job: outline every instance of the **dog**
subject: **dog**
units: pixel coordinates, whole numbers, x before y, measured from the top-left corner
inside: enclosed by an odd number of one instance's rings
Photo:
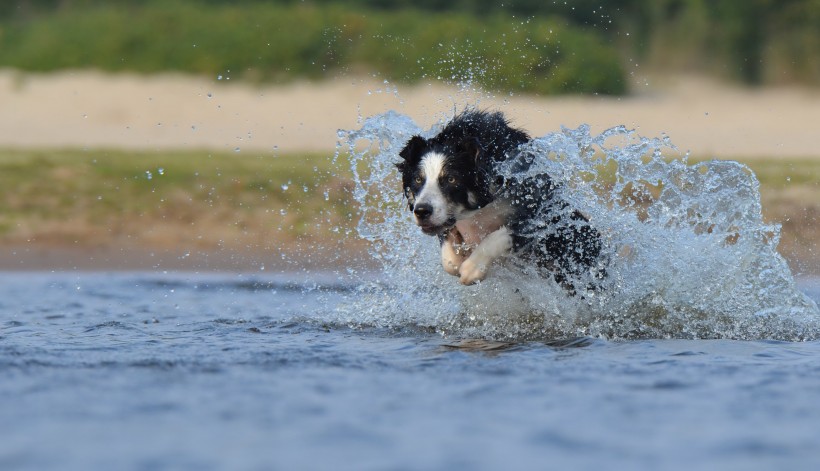
[[[512,127],[502,113],[467,109],[456,116],[434,137],[427,139],[418,135],[412,136],[399,153],[401,160],[396,165],[401,176],[404,195],[415,222],[424,234],[438,237],[441,244],[441,262],[446,272],[458,277],[461,284],[472,285],[485,279],[494,262],[513,254],[524,263],[533,264],[574,295],[576,288],[595,289],[604,275],[601,235],[579,211],[573,209],[561,196],[563,189],[547,174],[530,172],[533,154],[520,151],[531,140],[527,132]],[[502,176],[502,166],[516,170],[513,175]]]

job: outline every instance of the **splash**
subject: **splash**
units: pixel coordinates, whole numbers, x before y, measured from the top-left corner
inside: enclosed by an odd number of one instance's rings
[[[594,136],[588,126],[562,130],[533,140],[522,148],[523,156],[533,162],[527,172],[546,172],[564,185],[564,198],[587,216],[603,235],[611,262],[604,290],[573,298],[556,283],[512,262],[495,267],[488,279],[476,286],[464,287],[440,268],[438,242],[420,232],[407,213],[394,164],[403,145],[415,133],[431,138],[444,123],[424,131],[411,118],[392,111],[366,119],[359,130],[339,132],[348,149],[355,186],[354,197],[361,210],[357,233],[372,244],[372,255],[383,267],[382,281],[365,284],[334,311],[339,322],[387,327],[418,326],[434,329],[447,335],[508,340],[543,339],[571,336],[595,336],[607,338],[715,338],[800,340],[820,338],[820,313],[816,305],[796,288],[791,272],[776,249],[781,227],[762,222],[758,179],[748,167],[733,161],[688,162],[688,156],[680,156],[667,137],[649,139],[623,127],[615,127]],[[523,176],[507,167],[505,176]]]

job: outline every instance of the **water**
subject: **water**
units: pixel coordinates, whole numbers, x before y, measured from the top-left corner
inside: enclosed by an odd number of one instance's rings
[[[533,171],[547,171],[566,188],[565,197],[588,216],[605,237],[609,274],[603,290],[576,297],[512,259],[477,286],[463,287],[440,269],[435,239],[421,235],[406,213],[394,166],[397,151],[413,133],[432,134],[401,114],[389,113],[367,119],[360,130],[339,133],[350,149],[356,199],[362,212],[357,234],[370,242],[377,271],[341,267],[328,273],[234,274],[147,273],[0,273],[0,469],[4,470],[487,469],[810,469],[820,463],[820,279],[795,280],[776,248],[780,227],[762,222],[757,181],[747,167],[731,162],[688,163],[665,138],[648,140],[619,127],[594,136],[584,127],[539,137],[523,152]],[[511,166],[506,177],[521,178]]]
[[[394,166],[399,159],[398,152],[414,133],[430,137],[440,131],[443,121],[424,131],[410,118],[392,111],[365,119],[361,129],[340,133],[340,147],[349,153],[355,185],[354,196],[363,211],[357,232],[372,243],[375,257],[389,275],[390,283],[374,286],[339,317],[348,322],[374,322],[384,325],[416,323],[459,334],[504,340],[527,340],[574,336],[604,337],[609,339],[682,338],[773,339],[794,341],[820,338],[820,313],[816,304],[797,289],[790,269],[777,250],[781,226],[763,222],[757,178],[747,166],[731,161],[688,162],[688,155],[681,155],[667,137],[646,138],[619,126],[593,136],[587,126],[547,134],[522,147],[521,156],[500,170],[509,181],[546,172],[563,188],[563,198],[585,214],[604,237],[608,276],[603,290],[572,297],[552,280],[542,277],[514,259],[499,267],[480,285],[466,290],[440,268],[438,241],[422,234],[408,215]],[[537,214],[532,217],[544,219],[548,231],[550,214]]]
[[[8,273],[0,275],[0,470],[321,469],[722,469],[808,469],[820,462],[820,341],[646,340],[616,341],[592,338],[508,343],[464,340],[462,336],[444,336],[420,325],[395,323],[391,327],[334,323],[336,305],[350,302],[368,282],[342,278],[333,273],[271,276],[133,273]],[[820,279],[802,281],[798,288],[820,301]]]

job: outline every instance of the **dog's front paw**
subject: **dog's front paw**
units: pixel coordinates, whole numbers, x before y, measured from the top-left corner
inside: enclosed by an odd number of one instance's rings
[[[464,285],[471,285],[486,278],[488,269],[488,265],[487,261],[482,259],[479,257],[470,257],[462,263],[459,270],[460,283]]]
[[[441,258],[442,265],[446,273],[455,276],[459,276],[459,270],[462,263],[463,263],[464,257],[458,253],[452,245],[447,240],[442,247]]]
[[[446,273],[455,276],[459,276],[459,270],[461,265],[464,260],[464,255],[455,247],[458,245],[463,243],[463,238],[456,228],[452,228],[448,233],[446,238],[442,243],[441,259],[442,265]]]
[[[455,276],[459,276],[459,273],[461,260],[451,259],[446,258],[442,256],[442,265],[446,273]]]
[[[488,235],[472,252],[472,253],[461,265],[459,270],[460,278],[460,282],[465,285],[470,285],[482,280],[486,277],[489,267],[492,262],[506,253],[512,248],[512,240],[509,232],[505,226]]]

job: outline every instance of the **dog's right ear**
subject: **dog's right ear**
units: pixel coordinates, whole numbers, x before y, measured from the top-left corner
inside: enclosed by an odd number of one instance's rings
[[[400,151],[399,156],[402,157],[403,161],[396,164],[396,166],[401,173],[407,168],[412,167],[413,164],[419,161],[423,152],[427,146],[427,141],[419,135],[414,135],[407,143],[404,148]]]

